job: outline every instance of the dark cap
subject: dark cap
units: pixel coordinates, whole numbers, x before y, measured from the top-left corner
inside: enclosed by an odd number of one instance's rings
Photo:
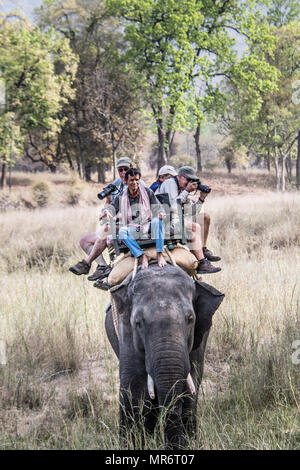
[[[183,176],[187,178],[195,180],[199,178],[198,177],[194,168],[190,166],[183,166],[179,168],[178,173],[178,174]]]

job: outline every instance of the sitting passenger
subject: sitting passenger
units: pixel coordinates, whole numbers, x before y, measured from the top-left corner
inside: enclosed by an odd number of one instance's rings
[[[204,237],[202,237],[201,231],[201,227],[199,223],[200,219],[199,213],[202,205],[207,194],[203,193],[200,193],[200,198],[194,206],[196,210],[196,221],[188,220],[187,214],[189,210],[186,210],[185,219],[185,228],[192,234],[192,245],[190,251],[194,254],[198,261],[197,273],[202,274],[219,272],[221,268],[213,266],[209,261],[216,261],[220,260],[220,257],[214,256],[211,251],[206,248],[206,242],[208,234],[208,227],[206,223],[206,219],[204,216]],[[182,205],[186,206],[188,203],[190,207],[189,194],[197,190],[197,182],[194,181],[199,179],[198,178],[193,168],[188,166],[184,166],[178,169],[178,176],[165,180],[155,194],[160,194],[167,193],[169,197],[170,205],[174,223],[178,225],[179,219],[177,208],[177,200],[179,199]]]
[[[90,270],[93,261],[97,261],[97,267],[94,273],[88,277],[89,282],[106,277],[109,273],[112,266],[108,266],[102,254],[106,247],[106,239],[110,232],[110,227],[108,223],[103,223],[100,227],[97,232],[84,235],[80,240],[80,246],[85,251],[88,256],[77,264],[69,268],[69,271],[77,275],[88,274]],[[113,203],[117,196],[120,196],[127,187],[125,180],[126,171],[133,166],[131,160],[127,157],[121,157],[116,164],[119,175],[119,177],[111,183],[118,188],[107,197],[107,202]],[[105,221],[102,213],[99,218],[100,221]],[[145,186],[145,183],[141,179],[140,184]]]
[[[150,228],[156,243],[157,258],[158,264],[162,268],[166,263],[162,255],[164,248],[163,219],[165,215],[162,207],[152,191],[140,184],[140,178],[141,174],[138,169],[129,168],[125,175],[125,182],[127,186],[121,196],[115,198],[112,204],[103,210],[100,220],[106,219],[116,213],[118,218],[122,223],[120,227],[118,238],[123,241],[130,250],[135,258],[142,257],[142,269],[148,268],[148,258],[135,239],[146,239]],[[87,274],[92,263],[106,248],[109,225],[105,224],[106,229],[104,230],[102,238],[98,237],[94,245],[93,250],[86,260],[80,262],[72,268],[72,272],[76,271],[76,274]],[[85,271],[80,266],[87,267]],[[152,210],[155,217],[152,217]]]
[[[161,167],[158,173],[158,177],[156,181],[150,186],[150,189],[155,193],[160,187],[163,182],[167,179],[177,176],[177,173],[174,167],[170,165],[163,165],[165,166]]]
[[[110,232],[109,224],[102,224],[98,231],[83,236],[80,240],[80,246],[88,256],[74,266],[70,267],[68,270],[77,275],[88,274],[90,270],[93,261],[97,261],[97,266],[95,272],[87,278],[91,281],[93,281],[107,276],[111,268],[107,264],[102,254],[106,247],[106,238]],[[132,165],[131,160],[127,157],[121,157],[118,161],[116,166],[119,174],[119,178],[115,179],[112,184],[118,189],[108,196],[108,202],[113,202],[117,195],[122,194],[126,186],[125,179],[125,173]],[[99,221],[103,220],[103,216],[100,214]]]
[[[142,257],[142,269],[148,268],[148,258],[135,239],[146,239],[150,229],[152,237],[156,241],[157,260],[158,264],[161,268],[167,264],[162,255],[164,248],[164,240],[163,219],[165,216],[163,209],[158,200],[150,189],[140,185],[141,172],[136,169],[130,169],[126,172],[125,179],[127,186],[123,194],[115,199],[113,206],[117,214],[120,213],[121,228],[119,230],[119,239],[123,241],[130,250],[135,258]]]

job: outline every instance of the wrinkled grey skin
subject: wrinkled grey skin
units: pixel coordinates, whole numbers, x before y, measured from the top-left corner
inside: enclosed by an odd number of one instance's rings
[[[178,449],[185,446],[185,431],[196,433],[196,411],[199,385],[202,377],[205,347],[212,321],[212,316],[224,298],[223,294],[207,284],[192,280],[180,267],[168,265],[163,268],[153,265],[146,270],[139,271],[133,281],[110,289],[119,314],[119,343],[113,326],[111,308],[107,310],[105,325],[109,340],[119,360],[120,384],[120,425],[121,437],[126,425],[130,430],[133,422],[137,422],[141,411],[141,400],[143,404],[144,425],[149,432],[153,432],[159,412],[164,407],[168,407],[168,411],[165,429],[165,439],[167,448]],[[155,386],[155,399],[151,401],[147,387],[147,373],[153,378]],[[197,391],[196,395],[192,396],[186,385],[186,379],[190,371]]]

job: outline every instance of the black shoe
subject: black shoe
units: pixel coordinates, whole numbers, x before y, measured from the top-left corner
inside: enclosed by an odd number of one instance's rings
[[[216,262],[221,260],[222,259],[218,256],[213,255],[213,254],[210,250],[205,247],[203,247],[203,251],[204,257],[208,260],[212,262]]]
[[[76,264],[76,265],[69,268],[69,271],[77,275],[86,274],[88,274],[90,269],[90,265],[84,260],[82,260],[82,261]]]
[[[102,290],[106,291],[110,290],[110,289],[112,286],[106,282],[99,279],[92,285],[95,287]]]
[[[221,268],[219,267],[215,267],[205,258],[199,261],[198,262],[198,266],[196,270],[197,273],[200,274],[210,274],[215,273],[221,271]]]
[[[99,279],[102,279],[108,276],[112,269],[113,268],[109,265],[110,266],[104,266],[98,265],[94,273],[88,277],[88,280],[91,281],[95,281]]]

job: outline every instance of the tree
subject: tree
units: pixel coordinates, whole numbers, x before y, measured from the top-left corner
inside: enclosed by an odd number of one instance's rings
[[[264,72],[271,72],[258,47],[250,57],[246,55],[239,60],[234,46],[235,41],[231,33],[243,34],[249,43],[256,43],[262,49],[271,50],[272,40],[266,24],[258,24],[256,20],[257,13],[251,5],[258,2],[228,0],[220,1],[206,0],[170,0],[166,2],[162,0],[106,0],[109,14],[120,17],[127,47],[123,57],[124,61],[130,64],[145,80],[147,91],[144,98],[152,111],[157,130],[158,144],[158,167],[165,163],[168,157],[176,129],[186,127],[191,100],[189,95],[195,89],[195,81],[201,79],[209,82],[215,77],[230,73],[233,79],[247,81],[257,93],[256,100],[258,100],[260,89],[265,86]]]
[[[236,145],[246,145],[257,153],[267,154],[268,161],[272,154],[276,173],[276,183],[277,189],[285,190],[286,182],[286,162],[291,157],[291,153],[295,146],[300,126],[299,103],[297,99],[293,99],[293,87],[300,78],[300,28],[298,23],[292,23],[273,30],[273,34],[277,41],[275,50],[268,58],[268,62],[277,72],[277,88],[272,94],[268,93],[261,94],[262,105],[258,113],[251,114],[241,99],[241,95],[245,94],[248,100],[247,90],[242,88],[238,90],[227,85],[228,95],[227,108],[231,110],[225,113],[223,120],[234,139]]]
[[[88,114],[88,118],[96,124],[95,129],[96,134],[102,132],[108,147],[111,149],[113,158],[114,179],[115,177],[117,154],[118,150],[123,149],[123,152],[131,147],[130,153],[136,153],[138,138],[142,132],[140,127],[143,121],[140,111],[141,105],[140,97],[135,82],[135,76],[116,66],[110,70],[98,67],[88,79],[89,80],[87,88],[90,92],[87,94]]]
[[[270,25],[279,28],[299,19],[300,13],[300,4],[298,0],[271,0],[268,7],[267,14],[268,21]]]
[[[79,64],[74,85],[75,93],[74,99],[63,109],[62,116],[66,118],[60,142],[61,154],[72,167],[75,160],[78,171],[84,179],[89,180],[92,166],[96,164],[98,168],[98,175],[104,180],[104,169],[109,161],[115,163],[117,152],[122,149],[132,154],[134,146],[132,142],[141,131],[134,121],[141,122],[138,113],[141,107],[134,83],[135,79],[126,66],[118,61],[118,57],[123,47],[122,34],[115,28],[114,19],[106,18],[101,0],[68,0],[63,2],[59,0],[51,0],[44,3],[38,11],[39,23],[43,29],[47,30],[53,26],[60,35],[69,39],[72,49],[79,57]]]
[[[67,41],[59,38],[51,31],[43,33],[37,28],[32,27],[29,23],[22,19],[11,22],[2,16],[0,23],[0,67],[6,90],[6,98],[5,111],[1,118],[1,128],[2,132],[1,147],[2,171],[8,161],[8,154],[16,156],[20,153],[20,144],[24,143],[26,151],[30,154],[35,145],[31,145],[37,134],[44,147],[44,142],[57,138],[62,124],[58,116],[63,104],[72,96],[71,84],[76,68],[75,58],[70,49]],[[48,154],[43,153],[39,160],[47,164],[49,160]],[[60,64],[63,69],[58,75],[55,69],[56,64]]]

